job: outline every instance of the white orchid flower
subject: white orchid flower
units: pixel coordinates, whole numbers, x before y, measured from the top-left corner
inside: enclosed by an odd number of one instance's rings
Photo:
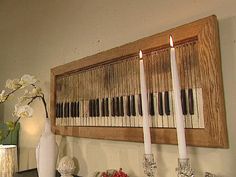
[[[42,89],[38,87],[37,88],[33,88],[31,92],[32,95],[37,96],[41,94],[42,94]]]
[[[6,88],[8,88],[12,90],[15,90],[21,87],[21,84],[19,82],[21,81],[19,79],[15,79],[11,80],[9,78],[6,82]]]
[[[33,113],[33,109],[28,105],[25,105],[21,106],[17,105],[15,107],[15,115],[18,117],[25,118],[32,117]]]
[[[6,96],[3,94],[5,94],[5,90],[2,90],[1,94],[0,95],[0,103],[5,101],[6,100]]]
[[[26,74],[22,76],[19,83],[20,83],[22,88],[23,88],[32,84],[35,84],[37,82],[37,78],[36,80],[35,76],[32,76],[28,74]]]

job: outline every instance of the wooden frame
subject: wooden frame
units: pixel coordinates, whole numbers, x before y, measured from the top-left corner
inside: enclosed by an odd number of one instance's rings
[[[52,122],[52,129],[54,133],[63,135],[90,138],[128,141],[143,142],[143,132],[142,128],[129,128],[97,127],[89,127],[55,126],[55,96],[56,98],[55,85],[56,77],[77,71],[83,68],[88,68],[91,66],[102,64],[112,61],[121,59],[123,57],[137,53],[141,49],[145,52],[151,49],[170,45],[169,44],[169,35],[174,36],[174,40],[178,43],[184,41],[195,38],[199,41],[199,56],[202,62],[201,66],[203,71],[201,77],[209,77],[201,84],[211,84],[203,95],[203,97],[208,106],[214,107],[213,112],[210,112],[211,116],[205,118],[205,129],[186,129],[186,140],[188,145],[196,146],[213,147],[228,148],[228,142],[226,122],[223,87],[219,43],[218,25],[216,16],[211,16],[164,32],[138,40],[134,42],[99,53],[95,55],[86,57],[51,69],[51,87],[50,114]],[[176,133],[176,129],[162,128],[152,128],[151,133],[152,143],[177,144]],[[206,68],[206,62],[211,69]],[[210,94],[214,99],[208,99]],[[211,110],[205,109],[204,113]]]

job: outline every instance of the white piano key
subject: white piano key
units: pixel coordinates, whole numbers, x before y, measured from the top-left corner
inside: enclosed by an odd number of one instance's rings
[[[99,113],[100,117],[99,115],[96,119],[95,125],[98,126],[104,126],[105,124],[105,120],[103,115],[102,117],[102,99],[99,99]]]
[[[185,89],[186,97],[186,101],[187,111],[187,115],[184,115],[185,121],[185,128],[192,128],[192,118],[189,112],[189,100],[188,89]]]
[[[109,107],[109,113],[108,122],[108,126],[112,126],[112,119],[111,112],[112,108],[111,110],[112,106],[111,101],[112,98],[109,97],[108,100],[109,105],[108,103]]]
[[[127,120],[128,122],[127,117],[127,97],[125,96],[123,96],[123,100],[124,112],[124,116],[122,118],[122,125],[123,127],[127,127]]]
[[[140,127],[139,122],[140,117],[139,112],[138,106],[139,104],[139,95],[135,95],[135,112],[136,114],[134,122],[134,126],[136,127]]]
[[[194,107],[194,114],[192,116],[192,122],[193,128],[199,128],[199,119],[198,109],[197,105],[198,107],[197,103],[198,105],[197,96],[197,89],[193,89],[193,93]]]
[[[203,88],[198,88],[196,89],[197,95],[196,93],[197,99],[196,98],[197,102],[197,106],[199,119],[199,128],[205,128],[204,120],[203,105],[202,89]]]
[[[169,123],[169,128],[171,128],[175,127],[175,123],[173,113],[173,101],[172,103],[173,100],[172,99],[173,95],[172,97],[172,93],[173,92],[169,91],[169,100],[170,114],[168,117]]]
[[[162,118],[163,122],[163,127],[168,128],[169,126],[168,117],[165,113],[165,109],[164,102],[165,104],[164,99],[165,98],[164,93],[166,92],[162,92],[163,104],[163,114]]]
[[[152,121],[152,127],[158,127],[158,95],[157,97],[158,94],[157,93],[153,93],[154,107],[155,116],[153,116]]]

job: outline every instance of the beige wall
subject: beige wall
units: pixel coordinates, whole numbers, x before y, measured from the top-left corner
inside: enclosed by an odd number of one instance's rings
[[[236,133],[236,129],[233,127],[236,123],[235,117],[236,113],[235,105],[236,95],[236,65],[235,61],[236,47],[236,10],[236,0],[196,0],[192,1],[184,0],[179,1],[169,0],[164,1],[148,0],[138,0],[134,1],[128,0],[115,1],[111,0],[49,0],[9,0],[0,0],[0,85],[8,78],[18,77],[25,73],[35,74],[40,80],[47,97],[49,99],[49,72],[52,67],[130,42],[162,31],[215,13],[219,19],[223,72],[229,137],[231,149],[194,148],[189,146],[188,151],[194,168],[197,174],[202,175],[204,171],[210,171],[215,173],[219,176],[230,177],[236,176],[236,171],[234,167],[236,163],[236,141],[233,137]],[[142,165],[143,143],[118,142],[77,138],[62,138],[58,135],[57,139],[60,144],[60,156],[67,154],[78,158],[80,170],[79,174],[85,177],[90,175],[95,171],[121,167],[132,176],[137,177],[144,176]],[[36,102],[34,118],[23,120],[20,138],[20,169],[23,170],[35,167],[34,149],[37,144],[43,126],[44,118],[42,105]],[[158,164],[158,172],[160,177],[169,177],[176,176],[175,171],[177,155],[177,146],[167,145],[153,145],[154,154]],[[12,102],[2,107],[5,119],[9,119],[13,107]]]

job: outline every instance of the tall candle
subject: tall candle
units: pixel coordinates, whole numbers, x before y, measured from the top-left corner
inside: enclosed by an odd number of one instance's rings
[[[140,61],[140,78],[141,92],[142,104],[143,122],[143,128],[144,142],[144,146],[145,154],[150,154],[152,153],[151,146],[151,141],[150,132],[149,121],[148,109],[147,92],[145,76],[144,66],[142,56],[142,52],[141,49],[139,53]]]
[[[180,90],[180,85],[179,80],[177,67],[175,53],[175,49],[173,46],[173,40],[171,36],[170,37],[170,44],[171,48],[170,53],[171,65],[172,81],[173,91],[174,101],[174,105],[176,120],[177,136],[178,142],[179,158],[183,159],[186,158],[187,158],[186,143],[185,136],[184,121],[184,117],[182,111],[181,103]]]

